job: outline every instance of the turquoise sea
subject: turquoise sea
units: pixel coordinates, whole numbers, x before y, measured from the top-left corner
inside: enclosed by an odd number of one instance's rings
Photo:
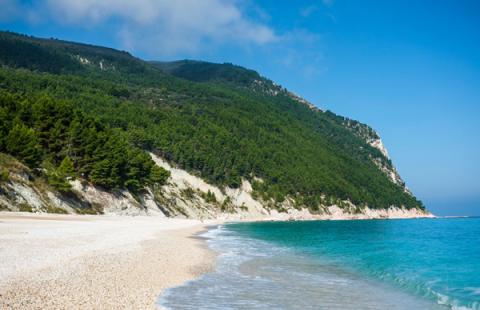
[[[438,219],[334,221],[236,223],[218,226],[205,234],[210,247],[220,254],[216,270],[198,279],[168,290],[157,302],[166,309],[480,309],[480,218],[444,218]]]

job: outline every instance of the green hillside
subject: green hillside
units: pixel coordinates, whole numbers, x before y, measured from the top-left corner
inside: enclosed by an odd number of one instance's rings
[[[221,82],[230,83],[235,85],[248,87],[256,80],[262,80],[261,76],[256,72],[242,67],[227,63],[223,64],[219,64],[199,61],[183,60],[184,61],[164,62],[155,61],[149,62],[154,66],[169,74],[192,81],[199,82]]]
[[[315,211],[320,203],[326,204],[347,199],[358,205],[367,205],[373,208],[385,208],[392,205],[410,208],[423,207],[417,199],[406,192],[402,184],[394,184],[378,165],[393,169],[390,160],[365,140],[376,135],[368,126],[311,107],[254,71],[229,64],[216,64],[194,61],[183,61],[171,63],[145,62],[126,53],[106,48],[55,40],[40,39],[4,32],[0,36],[0,115],[0,151],[14,155],[32,168],[58,169],[67,156],[72,162],[75,175],[105,187],[130,187],[138,190],[151,183],[164,181],[159,171],[153,171],[146,151],[152,151],[215,184],[239,187],[242,178],[252,181],[256,194],[267,200],[272,198],[279,203],[288,196],[294,198],[298,206],[307,206]],[[36,159],[32,160],[20,154],[25,150],[11,149],[9,137],[17,136],[19,131],[34,145]],[[86,126],[97,128],[91,135],[91,142],[73,142],[74,130],[86,130]],[[46,113],[51,121],[47,126],[42,120]],[[80,117],[65,115],[65,109]],[[55,147],[46,141],[61,141]],[[59,131],[63,136],[58,139],[54,136]],[[72,152],[78,146],[83,152]],[[40,110],[46,101],[49,106]]]

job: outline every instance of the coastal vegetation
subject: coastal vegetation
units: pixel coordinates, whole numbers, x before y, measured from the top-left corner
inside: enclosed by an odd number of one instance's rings
[[[148,185],[163,184],[168,177],[168,172],[155,165],[147,153],[129,143],[125,132],[102,125],[99,121],[87,116],[81,111],[73,107],[70,103],[54,100],[44,94],[40,97],[15,95],[0,90],[0,119],[2,126],[0,130],[0,150],[16,157],[31,168],[43,168],[50,185],[63,192],[70,191],[69,180],[79,176],[103,187],[112,189],[127,188],[135,192]]]
[[[409,208],[423,208],[422,204],[401,185],[394,183],[375,163],[375,159],[392,170],[392,163],[380,150],[374,147],[354,128],[345,125],[349,120],[328,111],[324,112],[303,103],[287,91],[253,71],[229,64],[211,64],[202,62],[156,63],[145,62],[121,51],[51,39],[45,40],[4,32],[0,36],[0,151],[13,155],[30,167],[46,169],[49,182],[60,191],[68,191],[68,179],[79,177],[106,188],[138,191],[146,186],[165,183],[169,173],[154,164],[147,152],[153,152],[216,185],[238,188],[244,179],[251,181],[256,196],[268,201],[281,202],[290,196],[297,206],[306,206],[315,211],[321,204],[349,200],[356,205],[374,208],[387,208],[393,205]],[[206,199],[213,202],[215,197],[210,195]]]

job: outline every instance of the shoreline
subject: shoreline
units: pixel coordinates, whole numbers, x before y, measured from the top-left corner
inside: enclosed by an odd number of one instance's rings
[[[396,286],[396,279],[408,280],[408,266],[403,266],[407,272],[407,278],[401,272],[388,280],[389,270],[380,268],[380,276],[374,276],[365,269],[361,273],[361,267],[372,266],[359,264],[359,269],[354,268],[350,269],[352,261],[346,260],[331,261],[324,251],[315,252],[319,247],[313,246],[317,233],[324,230],[319,228],[308,232],[295,226],[287,227],[279,222],[279,226],[264,225],[260,230],[247,226],[240,229],[225,229],[224,233],[209,233],[206,237],[213,238],[209,244],[212,249],[220,254],[214,271],[199,278],[169,289],[159,299],[159,305],[173,309],[196,309],[197,305],[208,304],[214,309],[230,304],[267,305],[271,308],[307,308],[313,305],[323,305],[319,308],[339,308],[352,309],[352,302],[358,302],[358,308],[433,309],[444,309],[440,299],[426,297],[425,293],[430,287],[426,286],[426,291],[409,291],[409,287],[416,287],[416,281],[408,282],[408,287]],[[377,252],[378,247],[375,242],[379,240],[375,236],[378,228],[388,232],[390,238],[384,246],[390,246],[394,258],[399,246],[394,242],[397,237],[396,229],[385,228],[384,224],[378,225],[372,219],[361,226],[374,228],[365,230],[370,238],[364,240],[367,244],[374,240],[366,257]],[[345,239],[326,238],[330,243],[335,242],[346,250],[345,254],[355,258],[361,246],[354,252],[347,251],[351,246],[348,242],[341,242]],[[358,238],[351,232],[347,223],[330,224],[326,223],[328,227],[341,228],[355,240],[362,241],[362,237]],[[294,235],[298,229],[300,235],[306,235],[310,243],[301,243],[300,250],[296,248],[298,237]],[[407,233],[398,236],[404,240],[414,240],[413,244],[419,245],[414,238],[422,239],[417,235],[413,237]],[[397,222],[384,223],[389,226],[409,230],[407,225]],[[413,221],[412,225],[428,230],[431,224]],[[331,229],[329,233],[345,237],[338,229]],[[284,290],[285,295],[279,296],[272,293]],[[257,238],[259,233],[271,236],[266,238]],[[305,246],[311,247],[313,252],[303,250]],[[318,284],[317,290],[311,290],[314,283]],[[393,259],[393,267],[397,266]],[[285,236],[293,234],[291,238]]]
[[[165,288],[177,286],[214,269],[216,255],[197,235],[216,222],[203,222],[196,220],[167,219],[155,217],[122,217],[55,215],[34,215],[15,213],[0,213],[0,252],[2,259],[0,270],[0,309],[70,309],[74,308],[117,309],[155,309],[157,300]]]
[[[205,238],[199,237],[203,233],[228,221],[222,220],[209,220],[205,221],[144,216],[68,215],[0,212],[0,256],[3,262],[0,266],[0,309],[39,309],[78,308],[120,309],[124,308],[147,309],[159,309],[156,304],[165,289],[176,287],[201,276],[215,268],[217,254],[208,246]],[[236,222],[277,221],[282,219],[263,218],[232,220],[227,222]],[[295,220],[322,220],[313,218],[304,219]],[[343,220],[355,220],[351,218]]]

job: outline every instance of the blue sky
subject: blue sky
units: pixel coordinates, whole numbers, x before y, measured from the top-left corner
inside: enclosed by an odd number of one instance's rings
[[[414,193],[434,212],[441,215],[480,214],[480,1],[393,1],[317,0],[313,1],[235,0],[133,0],[50,0],[28,1],[0,0],[0,28],[45,37],[55,37],[124,49],[144,59],[168,60],[189,58],[220,62],[230,62],[254,69],[323,108],[359,120],[372,126],[380,133],[398,170]]]

